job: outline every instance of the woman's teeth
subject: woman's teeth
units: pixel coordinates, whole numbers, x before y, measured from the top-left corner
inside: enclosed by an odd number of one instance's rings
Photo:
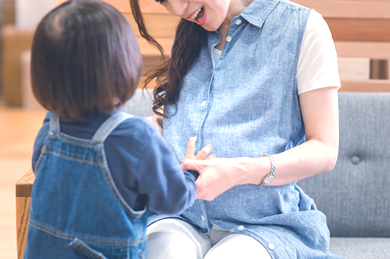
[[[201,18],[199,18],[197,17],[200,12],[201,12],[204,7],[202,5],[193,15],[191,18],[192,19],[198,19],[196,20],[201,21],[203,17]]]

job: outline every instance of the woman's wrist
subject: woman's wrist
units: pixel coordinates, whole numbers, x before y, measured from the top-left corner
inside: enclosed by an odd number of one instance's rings
[[[238,161],[239,167],[243,169],[241,169],[242,173],[240,179],[240,183],[238,184],[253,184],[258,185],[262,183],[264,178],[268,175],[271,170],[271,163],[269,158],[267,157],[260,157],[258,158],[238,158]]]

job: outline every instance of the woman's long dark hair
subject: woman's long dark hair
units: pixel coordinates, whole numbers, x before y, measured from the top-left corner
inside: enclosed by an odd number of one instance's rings
[[[164,109],[164,105],[171,105],[177,102],[182,85],[182,80],[193,64],[200,52],[201,46],[207,41],[207,31],[200,26],[184,19],[181,19],[176,29],[175,37],[170,57],[156,68],[149,71],[145,74],[144,89],[155,77],[156,81],[156,85],[153,92],[154,101],[153,102],[153,110],[155,114],[167,117]],[[130,4],[134,18],[138,25],[141,36],[147,40],[151,44],[157,47],[161,54],[162,58],[164,58],[163,48],[161,46],[147,31],[140,8],[138,0],[130,0]]]

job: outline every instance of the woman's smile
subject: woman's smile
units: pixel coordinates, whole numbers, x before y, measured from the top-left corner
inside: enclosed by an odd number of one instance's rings
[[[199,13],[202,11],[204,12],[204,6],[202,6],[200,7],[194,12],[189,16],[188,15],[187,19],[198,19],[196,20],[201,21],[201,20],[203,16],[203,15]]]
[[[165,0],[162,4],[168,11],[170,14],[184,18],[201,26],[205,29],[209,31],[214,31],[218,29],[226,18],[230,1],[226,0],[195,0],[191,1],[169,0]]]
[[[245,8],[253,0],[192,0],[188,1],[176,0],[166,0],[161,3],[167,10],[170,14],[184,18],[201,26],[208,31],[214,31],[220,28],[223,23],[230,25],[232,18],[242,12]]]
[[[186,19],[196,23],[201,26],[205,24],[207,19],[205,7],[204,6],[200,6],[197,10],[190,14]]]

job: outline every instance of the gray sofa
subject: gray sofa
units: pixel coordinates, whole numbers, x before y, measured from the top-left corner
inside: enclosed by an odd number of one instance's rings
[[[310,196],[314,199],[319,210],[325,213],[331,233],[330,251],[350,259],[390,259],[390,253],[390,121],[390,93],[363,93],[339,92],[340,121],[340,144],[338,161],[335,167],[331,172],[321,174],[301,181],[297,184]],[[151,90],[143,92],[138,89],[132,100],[122,108],[126,111],[137,116],[148,116],[153,114],[151,110]]]
[[[331,234],[330,250],[335,253],[351,259],[369,258],[382,259],[390,259],[390,93],[363,93],[339,92],[340,139],[338,160],[335,167],[331,172],[321,174],[301,181],[297,184],[310,196],[315,200],[318,209],[326,215]]]

